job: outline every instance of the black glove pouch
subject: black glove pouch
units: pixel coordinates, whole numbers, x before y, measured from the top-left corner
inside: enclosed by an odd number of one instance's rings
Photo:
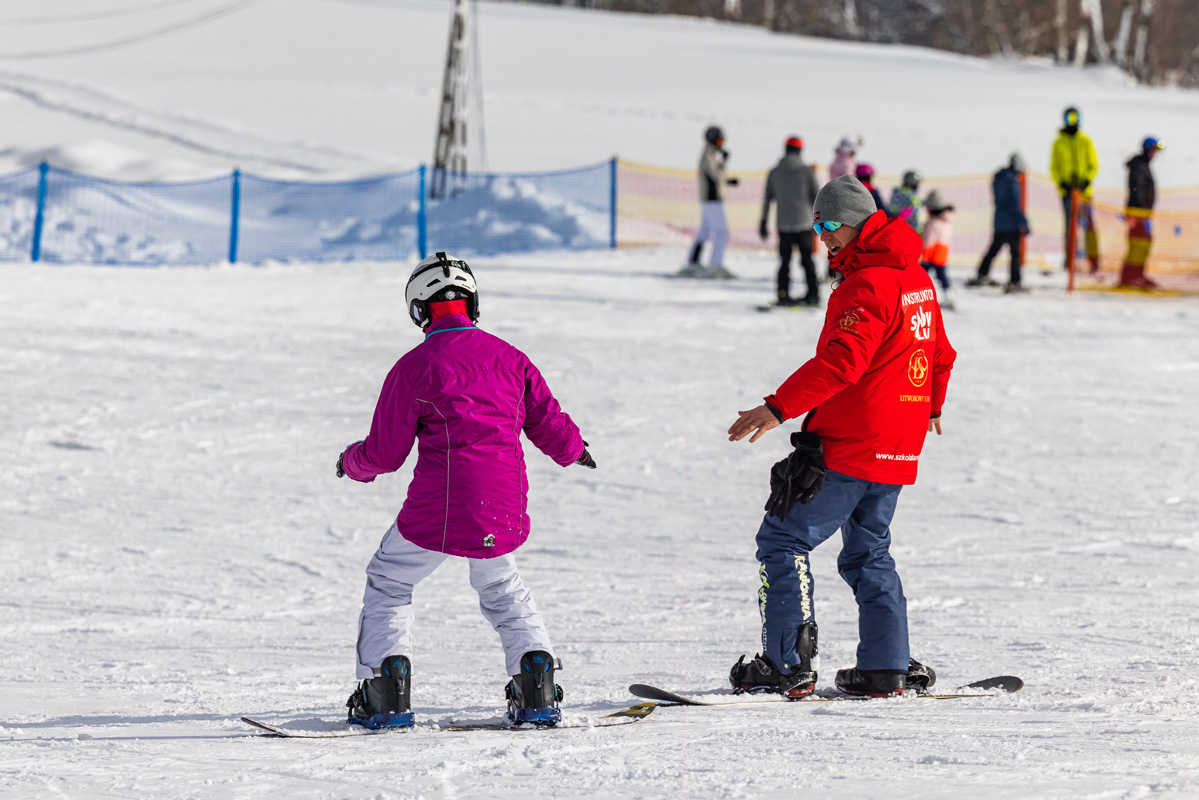
[[[782,521],[795,503],[806,504],[812,501],[822,489],[826,472],[822,444],[817,434],[805,431],[792,433],[790,440],[795,449],[789,456],[776,463],[771,470],[771,493],[764,510]]]

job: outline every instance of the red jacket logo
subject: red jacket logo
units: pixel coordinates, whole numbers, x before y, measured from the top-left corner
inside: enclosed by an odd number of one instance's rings
[[[907,372],[909,379],[913,386],[918,387],[922,386],[926,382],[929,371],[929,361],[923,349],[917,349],[910,358]]]

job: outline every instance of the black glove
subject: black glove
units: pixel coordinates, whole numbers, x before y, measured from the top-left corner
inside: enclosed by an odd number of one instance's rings
[[[581,456],[573,463],[592,469],[596,469],[597,466],[594,460],[587,450],[588,444],[584,439],[584,450]]]
[[[764,510],[783,521],[794,503],[807,504],[817,496],[823,487],[826,469],[822,455],[822,444],[817,434],[809,432],[796,432],[791,434],[790,440],[795,449],[788,457],[776,463],[771,470],[771,493]]]
[[[766,220],[761,220],[759,227],[759,235],[762,240],[768,239],[768,235],[767,224]]]
[[[1088,180],[1084,180],[1080,182],[1079,189],[1084,192],[1089,188],[1091,182]]]
[[[739,186],[739,178],[735,177],[730,177],[726,179],[727,185],[732,186]]]
[[[348,447],[346,447],[339,456],[336,467],[336,475],[339,479],[345,476],[345,472],[343,466],[343,462],[346,451],[348,451]],[[353,444],[361,444],[363,440],[359,440]]]
[[[1071,187],[1068,183],[1059,183],[1059,188],[1063,194],[1069,194]]]

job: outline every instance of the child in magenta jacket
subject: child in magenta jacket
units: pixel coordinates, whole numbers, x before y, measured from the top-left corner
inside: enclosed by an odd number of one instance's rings
[[[521,351],[477,327],[478,301],[474,277],[465,261],[439,253],[419,262],[409,281],[405,295],[411,319],[426,331],[425,341],[400,358],[385,379],[367,438],[348,446],[339,458],[337,473],[365,483],[402,467],[415,444],[419,453],[405,503],[370,563],[357,644],[359,686],[349,700],[350,721],[372,728],[413,725],[410,703],[412,588],[450,555],[469,558],[471,585],[479,592],[481,610],[499,634],[512,680],[506,690],[512,723],[553,724],[560,720],[560,691],[554,682],[555,661],[546,628],[529,590],[516,571],[513,553],[529,536],[528,484],[520,436],[523,430],[533,444],[562,467],[577,464],[595,468],[578,428],[559,406],[536,367]]]

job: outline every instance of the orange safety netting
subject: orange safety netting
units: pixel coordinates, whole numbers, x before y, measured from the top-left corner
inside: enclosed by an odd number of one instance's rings
[[[681,264],[700,220],[699,183],[696,170],[664,168],[622,160],[618,161],[617,196],[617,240],[621,246],[678,245]],[[1153,238],[1145,273],[1169,288],[1199,288],[1199,189],[1161,191],[1151,225]],[[919,190],[922,199],[935,189],[955,209],[950,264],[962,267],[976,267],[991,241],[993,213],[991,175],[925,177]],[[1049,272],[1065,268],[1065,215],[1062,198],[1048,176],[1029,173],[1025,180],[1025,211],[1032,231],[1025,241],[1025,268]],[[1100,271],[1095,278],[1087,275],[1085,235],[1079,235],[1079,288],[1115,284],[1128,250],[1130,224],[1124,219],[1123,196],[1119,190],[1098,190],[1093,199],[1093,218],[1098,241]],[[765,243],[758,236],[766,171],[730,170],[741,182],[725,191],[725,209],[730,231],[729,248],[773,249],[773,216],[770,224],[771,238]],[[876,175],[874,184],[886,202],[900,181],[898,176]],[[814,165],[820,184],[828,177],[826,168]],[[1006,264],[1006,250],[994,265],[998,269]]]

